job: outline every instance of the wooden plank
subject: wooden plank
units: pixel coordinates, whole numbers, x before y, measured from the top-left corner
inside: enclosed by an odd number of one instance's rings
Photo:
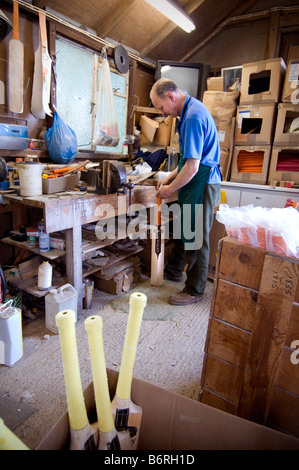
[[[213,312],[213,317],[222,320],[246,330],[251,331],[253,323],[253,319],[256,309],[256,305],[258,296],[258,292],[248,288],[241,286],[219,279],[216,296],[216,300]]]
[[[280,366],[276,375],[275,382],[275,386],[280,388],[295,395],[299,398],[299,364],[293,364],[291,356],[294,350],[284,346],[281,356],[280,362]],[[299,330],[297,338],[299,340]]]
[[[296,340],[299,340],[299,304],[294,303],[292,308],[290,320],[286,337],[285,345],[288,347],[291,347],[291,343]]]
[[[299,400],[298,396],[295,396],[280,389],[274,388],[273,396],[269,412],[267,423],[270,427],[275,427],[279,430],[289,433],[299,438]]]
[[[229,401],[237,405],[238,406],[243,380],[244,371],[225,362],[209,355],[206,355],[205,370],[205,374],[202,383],[202,387],[216,393],[216,394]]]
[[[250,341],[250,334],[244,330],[213,319],[211,322],[210,338],[207,352],[212,355],[221,359],[233,365],[241,368],[245,368],[247,353]]]
[[[214,393],[209,390],[203,389],[201,393],[200,401],[203,403],[228,413],[236,415],[237,411],[237,405],[234,404],[226,400],[218,395]]]
[[[281,354],[283,349],[298,279],[299,265],[277,256],[267,254],[265,259],[253,330],[251,337],[245,371],[244,384],[241,394],[238,415],[262,424],[266,423],[273,392],[275,377],[280,364]]]
[[[242,245],[238,243],[236,239],[227,237],[222,240],[221,247],[221,257],[218,269],[218,276],[223,279],[257,290],[259,289],[262,273],[262,269],[266,252],[247,245]]]

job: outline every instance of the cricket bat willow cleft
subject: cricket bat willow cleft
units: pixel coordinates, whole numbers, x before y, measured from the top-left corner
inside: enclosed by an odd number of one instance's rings
[[[130,306],[122,357],[117,385],[116,392],[111,404],[113,413],[115,417],[114,421],[116,430],[122,432],[126,430],[130,433],[132,450],[137,450],[142,414],[142,408],[131,401],[131,388],[136,351],[143,313],[148,298],[143,293],[135,292],[130,295]]]
[[[80,375],[78,352],[76,340],[75,321],[75,312],[71,310],[63,310],[57,314],[55,318],[59,333],[65,385],[66,397],[70,427],[70,450],[95,450],[98,445],[98,426],[89,424],[85,404]]]

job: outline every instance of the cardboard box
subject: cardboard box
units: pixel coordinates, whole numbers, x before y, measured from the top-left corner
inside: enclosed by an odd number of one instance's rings
[[[268,179],[269,183],[274,180],[279,181],[292,181],[296,184],[299,184],[299,147],[282,147],[274,145],[272,149]]]
[[[258,184],[266,184],[268,175],[271,152],[271,145],[267,146],[235,146],[233,151],[230,181],[234,182],[238,182]],[[255,169],[251,172],[249,167],[248,172],[246,170],[248,163]]]
[[[207,80],[207,90],[210,91],[224,91],[224,79],[221,75],[221,77],[209,77]]]
[[[210,112],[212,116],[220,121],[228,121],[235,117],[240,94],[239,91],[228,92],[212,91],[205,91],[203,95],[203,103],[207,108]]]
[[[233,150],[233,146],[231,149],[221,148],[220,149],[220,165],[222,176],[223,181],[228,181],[229,177],[231,162]]]
[[[228,120],[220,120],[216,118],[214,118],[217,130],[220,148],[226,149],[230,149],[234,146],[234,141],[235,118]]]
[[[133,378],[131,392],[132,400],[143,408],[143,413],[139,439],[138,450],[191,450],[251,450],[283,450],[299,449],[299,440],[287,435],[229,414],[183,396],[140,380]],[[69,424],[67,411],[55,425],[38,446],[36,450],[67,450],[69,441]],[[93,385],[91,382],[84,392],[87,411],[89,415],[91,423],[96,421]],[[108,369],[108,380],[111,400],[114,396],[118,378],[118,372]],[[109,457],[114,454],[103,452],[99,458]],[[118,453],[119,457],[130,454]]]
[[[43,194],[49,194],[66,191],[75,187],[78,185],[80,178],[81,172],[76,172],[76,173],[68,175],[50,179],[42,178],[42,190]]]
[[[141,140],[141,144],[144,145],[148,143],[158,146],[166,147],[170,145],[170,138],[172,126],[172,117],[159,117],[155,119],[151,119],[146,116],[142,115],[140,119],[140,124],[142,133]]]
[[[96,288],[105,292],[115,295],[120,293],[129,291],[130,289],[140,281],[141,270],[140,265],[140,259],[137,257],[130,257],[116,263],[109,264],[107,268],[104,268],[100,271],[94,273],[94,284]]]
[[[276,58],[274,59],[264,60],[252,63],[244,64],[242,70],[241,87],[240,104],[265,103],[278,103],[280,100],[282,87],[286,70],[286,66],[284,60],[281,58]]]
[[[294,105],[287,103],[279,103],[278,108],[276,126],[273,144],[279,146],[299,146],[299,105]]]
[[[284,102],[289,102],[295,105],[299,104],[299,59],[291,59],[288,63],[288,65],[285,77],[284,82],[281,101]]]
[[[235,145],[272,145],[276,119],[276,111],[277,109],[276,104],[254,104],[252,105],[240,105],[237,110],[236,122],[234,140]]]

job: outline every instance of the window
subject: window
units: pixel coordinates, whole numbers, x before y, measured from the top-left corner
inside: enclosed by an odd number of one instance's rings
[[[95,117],[92,104],[96,99],[99,82],[101,70],[101,58],[89,50],[75,45],[69,41],[58,37],[55,44],[56,50],[56,79],[57,101],[57,111],[66,124],[70,126],[77,135],[78,149],[92,149],[99,152],[112,153],[121,153],[123,142],[126,136],[128,81],[128,74],[122,75],[112,68],[110,62],[111,80],[114,93],[120,139],[117,147],[92,146],[92,133]],[[97,77],[94,78],[94,61],[99,66],[95,68]],[[97,89],[94,89],[96,83]]]

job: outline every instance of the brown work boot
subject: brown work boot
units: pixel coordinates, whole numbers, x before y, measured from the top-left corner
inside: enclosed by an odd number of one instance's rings
[[[174,305],[180,305],[185,306],[183,305],[188,305],[199,302],[203,299],[203,294],[200,294],[196,296],[194,296],[190,294],[184,289],[181,291],[171,295],[168,300],[169,304]]]

